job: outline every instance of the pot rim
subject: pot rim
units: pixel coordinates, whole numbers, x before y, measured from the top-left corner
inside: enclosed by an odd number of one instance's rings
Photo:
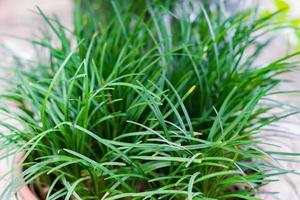
[[[29,187],[29,186],[22,181],[23,182],[21,187],[22,188],[18,189],[17,194],[20,200],[39,200],[32,190]],[[14,160],[14,163],[18,165],[22,160],[24,156],[24,152],[17,154]],[[17,176],[22,173],[21,172],[22,169],[21,168],[17,168],[15,174],[15,176]]]

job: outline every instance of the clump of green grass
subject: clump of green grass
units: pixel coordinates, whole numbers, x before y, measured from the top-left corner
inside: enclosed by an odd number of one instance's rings
[[[264,151],[257,146],[265,142],[256,137],[264,127],[292,113],[285,113],[281,116],[277,116],[272,113],[273,107],[261,103],[281,81],[275,76],[291,69],[297,63],[287,62],[292,55],[262,66],[255,66],[255,62],[259,54],[268,44],[259,40],[260,36],[272,29],[269,23],[273,15],[258,19],[253,10],[241,11],[225,18],[218,6],[211,10],[206,3],[201,4],[198,10],[191,4],[186,5],[188,9],[183,9],[175,3],[164,4],[159,2],[149,3],[129,1],[125,4],[115,1],[101,1],[92,6],[90,2],[77,2],[75,14],[75,30],[70,39],[68,31],[56,20],[46,17],[43,12],[39,11],[59,41],[60,47],[53,46],[48,38],[32,42],[38,46],[42,46],[48,53],[47,59],[38,57],[34,62],[29,63],[29,69],[23,69],[24,63],[19,59],[13,84],[13,88],[1,96],[18,105],[17,113],[3,107],[2,112],[15,119],[21,124],[21,128],[2,123],[12,134],[2,136],[3,148],[13,147],[11,153],[25,152],[24,158],[20,165],[24,171],[10,183],[2,195],[4,199],[15,193],[21,182],[20,177],[28,184],[32,184],[40,197],[51,200],[58,199],[207,199],[255,199],[260,187],[272,181],[277,181],[273,177],[279,174],[291,172],[280,168],[269,161],[273,154],[297,155],[288,153]],[[107,14],[97,13],[96,5],[102,8],[105,2]],[[249,48],[253,49],[252,53],[246,53]],[[75,37],[76,47],[71,43]]]

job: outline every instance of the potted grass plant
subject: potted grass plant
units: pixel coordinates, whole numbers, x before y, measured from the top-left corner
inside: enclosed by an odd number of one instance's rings
[[[39,9],[41,15],[61,45],[52,45],[50,39],[32,40],[33,44],[43,48],[47,55],[37,56],[33,63],[17,59],[13,77],[7,80],[12,87],[0,96],[6,101],[15,103],[17,110],[2,105],[1,112],[18,122],[19,126],[0,122],[11,134],[1,134],[2,149],[10,150],[3,158],[13,154],[23,153],[16,167],[20,171],[3,192],[1,198],[7,200],[27,184],[25,199],[30,192],[38,199],[104,199],[108,200],[123,199],[207,199],[258,199],[262,192],[260,188],[274,180],[275,175],[293,172],[276,166],[274,155],[298,156],[292,153],[262,149],[260,145],[272,145],[257,136],[270,124],[297,112],[288,110],[277,115],[277,107],[263,102],[281,81],[276,76],[295,67],[297,63],[289,61],[293,54],[262,66],[256,66],[255,61],[268,44],[259,38],[274,28],[271,24],[274,14],[258,19],[254,10],[244,10],[224,16],[223,7],[217,3],[213,6],[207,2],[189,3],[170,1],[77,1],[74,19],[74,30],[71,35],[65,27],[56,20],[48,17]],[[264,194],[274,195],[271,191]]]

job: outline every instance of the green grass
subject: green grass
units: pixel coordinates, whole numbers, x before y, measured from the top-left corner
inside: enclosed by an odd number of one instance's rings
[[[177,200],[186,199],[255,199],[260,187],[276,180],[276,175],[294,171],[282,169],[270,161],[275,160],[274,155],[298,156],[296,153],[272,152],[260,149],[259,144],[268,143],[257,137],[265,127],[298,111],[287,111],[276,116],[272,110],[279,107],[263,103],[281,81],[276,76],[295,67],[297,62],[287,61],[297,53],[262,66],[256,66],[255,63],[261,51],[267,48],[268,41],[262,41],[260,37],[274,28],[271,24],[273,15],[258,19],[254,10],[247,10],[235,13],[226,18],[219,9],[210,10],[207,4],[201,4],[197,18],[191,22],[189,10],[178,10],[172,1],[168,3],[150,3],[127,1],[125,5],[117,1],[99,1],[98,3],[78,2],[75,11],[74,31],[70,37],[68,31],[55,19],[49,18],[38,8],[41,15],[60,43],[59,47],[52,45],[46,34],[44,39],[30,41],[37,47],[47,51],[47,56],[37,56],[33,62],[25,62],[18,59],[16,63],[15,78],[7,80],[12,88],[0,96],[7,101],[14,102],[18,107],[18,111],[10,110],[4,105],[1,112],[18,121],[22,128],[1,122],[1,126],[9,130],[10,135],[2,135],[2,149],[11,149],[11,153],[26,152],[22,163],[23,173],[9,184],[1,197],[5,199],[14,194],[21,183],[20,177],[24,177],[25,183],[33,185],[38,195],[46,195],[46,199],[173,199]],[[100,12],[97,8],[105,8],[105,12]]]

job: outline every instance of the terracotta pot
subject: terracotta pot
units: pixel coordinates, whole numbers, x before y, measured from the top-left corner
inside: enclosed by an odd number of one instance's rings
[[[20,200],[38,200],[37,196],[34,193],[24,182],[23,185],[18,191],[17,194]],[[14,162],[18,165],[21,161],[24,155],[24,153],[21,153],[17,155],[15,160]],[[18,168],[16,172],[16,176],[20,174],[21,174],[21,170],[23,169],[19,168]]]
[[[38,198],[36,196],[30,189],[27,185],[24,185],[18,192],[18,196],[20,200],[38,200]]]

